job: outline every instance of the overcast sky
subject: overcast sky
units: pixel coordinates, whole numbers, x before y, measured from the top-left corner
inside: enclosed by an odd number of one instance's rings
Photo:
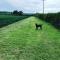
[[[24,12],[28,13],[41,12],[42,12],[43,9],[42,0],[0,0],[0,11],[8,11],[19,10],[17,11],[22,10]],[[45,0],[45,13],[48,12],[59,12],[60,10],[60,0]]]

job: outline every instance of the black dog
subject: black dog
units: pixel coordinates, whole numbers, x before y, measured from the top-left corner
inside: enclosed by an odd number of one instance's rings
[[[36,30],[41,29],[42,29],[42,24],[35,24],[36,28]]]

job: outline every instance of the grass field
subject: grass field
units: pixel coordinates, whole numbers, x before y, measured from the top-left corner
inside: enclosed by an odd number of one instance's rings
[[[42,22],[44,21],[37,19],[39,18],[34,17],[30,17],[26,19],[25,19],[10,25],[3,28],[0,28],[0,60],[60,60],[60,32],[51,25],[45,22]],[[36,30],[35,27],[35,23],[38,23],[43,24],[43,29],[41,30]]]
[[[8,15],[0,15],[0,27],[3,27],[10,24],[18,21],[24,19],[28,17],[29,16],[20,16]]]

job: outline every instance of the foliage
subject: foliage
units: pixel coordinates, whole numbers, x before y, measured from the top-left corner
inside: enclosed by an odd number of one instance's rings
[[[14,10],[13,13],[13,15],[18,15],[18,11],[16,10]]]
[[[23,12],[21,11],[18,12],[19,15],[23,15]]]
[[[50,23],[55,27],[58,29],[60,29],[60,13],[50,13],[46,14],[43,14],[45,15],[41,14],[36,17],[38,17],[45,21]]]
[[[24,12],[15,10],[13,11],[13,15],[20,15],[20,16],[24,14],[22,13]]]

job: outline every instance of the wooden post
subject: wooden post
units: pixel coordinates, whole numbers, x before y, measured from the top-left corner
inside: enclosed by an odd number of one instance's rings
[[[44,18],[44,0],[43,1],[43,20]]]

